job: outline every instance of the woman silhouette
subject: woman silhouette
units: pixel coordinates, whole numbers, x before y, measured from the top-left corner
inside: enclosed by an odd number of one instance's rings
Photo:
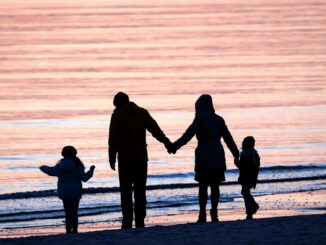
[[[195,153],[195,180],[199,182],[199,199],[200,211],[197,223],[206,222],[206,216],[207,190],[209,185],[211,189],[211,204],[212,208],[210,212],[212,222],[218,222],[218,217],[217,208],[220,195],[219,186],[221,181],[225,181],[225,177],[224,173],[226,169],[226,163],[224,150],[220,140],[222,138],[233,155],[235,163],[238,163],[239,151],[225,123],[224,119],[216,114],[213,105],[211,96],[207,94],[203,94],[197,99],[195,106],[196,114],[192,123],[185,132],[182,137],[177,140],[173,145],[175,151],[182,147],[196,135],[198,143]]]

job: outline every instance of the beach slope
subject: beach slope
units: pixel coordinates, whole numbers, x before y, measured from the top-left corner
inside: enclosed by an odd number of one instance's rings
[[[144,245],[149,244],[227,244],[326,244],[326,214],[320,215],[310,215],[283,217],[265,218],[248,221],[244,220],[232,221],[226,221],[217,223],[195,224],[186,224],[166,226],[156,226],[142,229],[122,230],[108,230],[68,235],[63,234],[59,235],[30,237],[24,238],[4,239],[0,240],[0,244],[78,244],[140,244]]]

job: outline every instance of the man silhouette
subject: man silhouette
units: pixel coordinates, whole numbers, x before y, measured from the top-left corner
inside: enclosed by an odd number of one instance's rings
[[[116,108],[111,117],[108,142],[109,146],[109,160],[111,168],[115,171],[116,156],[118,153],[118,160],[119,168],[118,168],[120,188],[121,202],[123,220],[122,221],[122,229],[132,228],[133,212],[135,216],[135,224],[136,228],[144,227],[144,221],[146,214],[146,191],[147,169],[147,164],[148,160],[146,138],[146,129],[159,141],[163,143],[170,153],[171,151],[171,142],[164,134],[156,122],[151,116],[147,110],[138,106],[134,103],[129,101],[128,95],[122,92],[118,92],[114,98],[113,103]],[[133,205],[132,192],[134,192],[135,207],[133,211]]]

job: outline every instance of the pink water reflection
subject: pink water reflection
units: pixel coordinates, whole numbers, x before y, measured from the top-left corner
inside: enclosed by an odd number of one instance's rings
[[[171,140],[177,139],[190,123],[193,117],[195,100],[202,93],[212,93],[216,110],[224,117],[239,146],[243,136],[254,135],[265,165],[320,163],[325,162],[326,74],[326,32],[325,3],[321,1],[298,1],[294,4],[277,1],[261,1],[253,3],[238,1],[190,1],[184,6],[168,0],[158,4],[147,1],[94,1],[85,3],[37,0],[22,2],[5,0],[0,7],[0,83],[0,135],[0,155],[10,157],[0,160],[1,183],[22,183],[14,191],[30,190],[28,183],[35,181],[41,186],[46,177],[39,174],[37,165],[54,163],[59,159],[62,146],[69,144],[76,146],[86,163],[96,163],[99,167],[96,174],[97,178],[113,177],[114,173],[108,172],[106,147],[109,117],[113,110],[112,99],[115,93],[121,90],[129,93],[132,100],[145,107],[153,114]],[[168,167],[158,163],[150,165],[150,174],[175,173],[187,173],[193,171],[193,153],[195,145],[193,141],[174,156],[167,155],[164,148],[149,136],[148,141],[151,161],[168,162]],[[231,156],[228,152],[228,168],[233,168]],[[23,166],[33,166],[34,170],[24,170]],[[13,155],[21,160],[9,160]],[[36,156],[48,156],[44,161]],[[5,168],[18,167],[15,171]]]

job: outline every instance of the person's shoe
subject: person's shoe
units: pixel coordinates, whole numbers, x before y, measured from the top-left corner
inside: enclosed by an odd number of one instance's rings
[[[132,220],[131,222],[129,221],[122,221],[122,225],[121,229],[131,229],[132,227]]]
[[[206,212],[200,212],[198,218],[198,219],[196,223],[206,223]]]
[[[121,227],[121,229],[131,229],[133,227],[130,225],[124,225],[124,223]]]
[[[252,211],[252,214],[254,214],[258,211],[259,207],[259,206],[256,202],[255,206]]]
[[[253,218],[254,217],[250,214],[249,213],[246,217],[246,220],[252,220]]]
[[[217,209],[211,209],[210,211],[211,221],[214,222],[218,222],[219,220],[218,221],[218,216]]]
[[[144,219],[140,220],[136,220],[135,223],[136,228],[144,228],[145,227],[144,220]]]

